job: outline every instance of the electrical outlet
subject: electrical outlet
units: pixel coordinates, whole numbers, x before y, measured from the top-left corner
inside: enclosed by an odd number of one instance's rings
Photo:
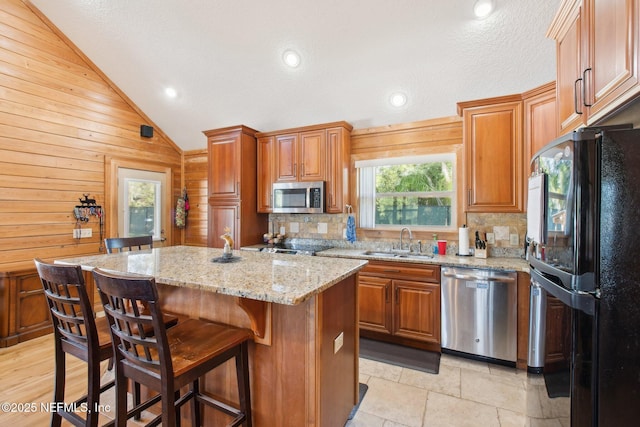
[[[490,244],[495,245],[495,237],[494,233],[486,233],[487,243]]]
[[[286,233],[286,228],[283,226],[281,226],[279,232],[281,235],[285,235]]]
[[[344,334],[342,331],[334,340],[334,354],[335,354],[342,348],[344,341]]]
[[[509,239],[510,245],[514,246],[518,246],[519,244],[519,238],[518,234],[517,234],[513,233],[515,234],[510,234]]]
[[[86,228],[82,229],[74,229],[73,232],[73,237],[77,239],[84,238],[88,238],[92,237],[92,229],[90,228]]]

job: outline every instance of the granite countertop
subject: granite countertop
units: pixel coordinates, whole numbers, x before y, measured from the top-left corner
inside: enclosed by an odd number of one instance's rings
[[[154,276],[157,282],[167,285],[199,289],[229,295],[287,305],[297,305],[359,271],[366,265],[368,261],[353,259],[341,259],[241,251],[234,251],[235,262],[225,263],[212,262],[212,259],[222,257],[222,249],[188,246],[172,246],[148,250],[60,259],[56,263],[79,264],[87,271],[97,267],[106,270]]]
[[[498,257],[491,257],[484,259],[471,256],[441,255],[436,255],[433,257],[422,256],[412,257],[396,257],[369,255],[364,255],[365,249],[354,249],[334,248],[326,250],[317,253],[317,258],[322,257],[341,258],[364,259],[368,260],[432,264],[443,266],[476,268],[524,272],[529,273],[529,265],[527,261],[520,258]]]

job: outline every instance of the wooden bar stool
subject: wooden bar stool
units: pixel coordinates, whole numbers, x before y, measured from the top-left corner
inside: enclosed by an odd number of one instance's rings
[[[153,249],[153,236],[149,235],[142,236],[115,238],[105,238],[104,241],[106,250],[108,254],[116,253],[117,252],[141,250],[146,249]],[[175,326],[178,322],[178,316],[166,312],[162,315],[167,328]],[[139,399],[140,393],[139,383],[134,383],[134,406],[138,406],[140,403]],[[148,327],[146,332],[151,335],[153,335],[152,328]],[[146,306],[142,312],[148,314],[148,309]]]
[[[249,330],[196,319],[186,319],[170,329],[166,329],[159,306],[158,291],[153,277],[119,275],[97,269],[93,272],[109,322],[114,347],[116,370],[116,426],[124,426],[126,419],[126,378],[130,378],[160,393],[162,397],[162,413],[151,424],[161,421],[163,426],[168,427],[179,424],[180,407],[190,400],[193,425],[201,426],[201,402],[234,417],[229,426],[252,426],[248,364],[248,341],[254,336]],[[235,357],[239,402],[238,409],[199,392],[199,377]],[[148,316],[139,310],[139,302],[144,302],[151,312]],[[179,390],[188,384],[190,390],[180,397]],[[145,331],[150,324],[155,334],[151,338]]]
[[[57,403],[64,402],[66,371],[65,352],[85,361],[88,365],[88,379],[87,394],[67,407],[79,407],[84,403],[88,409],[85,420],[75,412],[64,410],[53,412],[51,416],[51,426],[60,426],[63,418],[76,426],[98,426],[99,411],[92,410],[98,407],[101,393],[114,386],[115,380],[100,386],[100,362],[113,358],[113,351],[107,317],[95,318],[86,289],[81,267],[77,266],[47,264],[36,258],[34,260],[50,310],[53,324],[55,349],[55,376],[53,401]],[[129,414],[133,417],[156,402],[147,402],[145,406]]]
[[[104,238],[105,246],[106,250],[108,254],[114,253],[114,250],[121,251],[125,250],[132,251],[136,248],[139,250],[146,249],[153,249],[153,239],[151,235],[147,236],[142,236],[118,238]]]

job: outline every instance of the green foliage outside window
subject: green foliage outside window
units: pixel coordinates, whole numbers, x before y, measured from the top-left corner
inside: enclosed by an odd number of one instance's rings
[[[419,164],[407,164],[380,166],[376,168],[376,224],[400,225],[435,226],[447,226],[452,224],[452,199],[454,195],[454,181],[453,161],[442,161]]]

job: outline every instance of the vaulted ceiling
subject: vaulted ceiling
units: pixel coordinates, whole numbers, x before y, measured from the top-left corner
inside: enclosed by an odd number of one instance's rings
[[[474,0],[55,0],[30,0],[118,86],[159,128],[184,150],[206,148],[204,130],[243,124],[263,132],[346,119],[356,129],[456,115],[456,102],[523,92],[555,79],[555,44],[544,36],[561,0],[495,0],[496,8],[491,16],[480,21],[473,16]],[[285,66],[281,57],[286,49],[294,49],[301,54],[301,64],[295,70]],[[407,103],[399,108],[389,104],[390,95],[399,91],[407,95]],[[175,88],[177,96],[169,99],[164,92],[167,87]]]

